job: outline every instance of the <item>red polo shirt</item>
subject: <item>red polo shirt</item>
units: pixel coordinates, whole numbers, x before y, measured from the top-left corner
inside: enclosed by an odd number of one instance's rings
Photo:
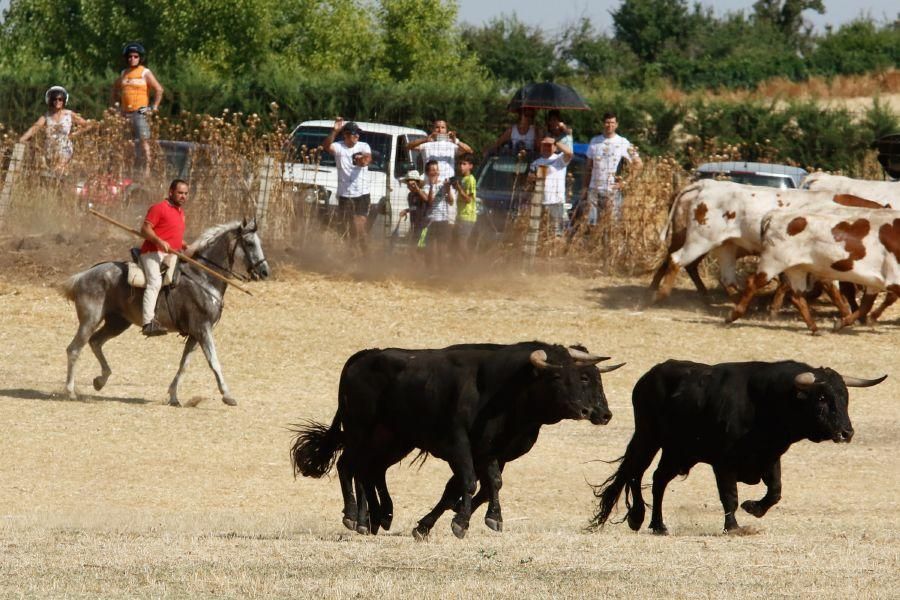
[[[178,207],[171,203],[167,199],[151,206],[144,221],[150,223],[157,236],[168,243],[173,250],[181,251],[184,247],[183,239],[185,228],[185,214],[182,207]],[[146,239],[141,247],[141,254],[163,250],[154,243]]]

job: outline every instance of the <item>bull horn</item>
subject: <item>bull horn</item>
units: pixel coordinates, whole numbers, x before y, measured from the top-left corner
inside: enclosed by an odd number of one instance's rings
[[[814,384],[816,379],[814,373],[810,372],[804,372],[795,376],[794,380],[796,387],[800,389],[804,389],[808,388]]]
[[[842,379],[847,387],[870,387],[881,383],[887,378],[886,374],[878,378],[870,380],[847,376],[842,375]]]
[[[621,364],[612,365],[601,367],[598,366],[597,368],[600,373],[607,373],[618,369],[627,364],[628,363],[619,363]]]
[[[547,361],[547,353],[543,350],[535,350],[530,354],[529,359],[532,365],[533,365],[537,368],[542,369],[551,368],[552,366]]]
[[[593,364],[609,359],[611,357],[602,357],[585,352],[575,348],[569,347],[567,349],[570,356],[577,361],[582,362],[587,362]]]

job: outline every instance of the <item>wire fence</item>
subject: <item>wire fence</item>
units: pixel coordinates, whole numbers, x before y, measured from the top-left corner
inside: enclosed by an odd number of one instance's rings
[[[8,134],[0,140],[0,231],[13,232],[24,223],[50,220],[77,230],[90,205],[138,227],[149,205],[164,198],[169,181],[176,177],[190,181],[189,222],[193,230],[234,219],[256,217],[267,242],[298,248],[326,243],[352,251],[351,224],[339,205],[336,159],[322,147],[334,121],[314,119],[292,127],[280,121],[275,110],[267,116],[226,113],[216,116],[183,113],[177,118],[153,118],[149,160],[144,158],[140,144],[131,141],[129,124],[112,110],[75,139],[73,157],[64,167],[53,163],[47,140],[37,136],[25,147]],[[476,161],[473,174],[477,182],[478,208],[474,234],[465,242],[448,245],[446,253],[464,252],[467,259],[518,260],[530,252],[539,260],[556,262],[568,269],[591,273],[644,274],[662,258],[664,243],[660,238],[673,194],[691,177],[673,158],[644,156],[641,173],[619,173],[624,187],[620,215],[605,209],[593,220],[585,196],[586,143],[577,144],[565,178],[565,207],[561,219],[535,196],[530,166],[537,154],[505,147]],[[365,215],[369,250],[422,261],[427,254],[428,238],[422,236],[405,178],[412,171],[425,172],[421,142],[430,131],[384,123],[360,122],[361,140],[370,146],[372,158],[366,173],[370,205]],[[737,159],[737,148],[708,148],[706,160]],[[576,139],[590,138],[575,131]],[[470,148],[480,157],[482,148]]]

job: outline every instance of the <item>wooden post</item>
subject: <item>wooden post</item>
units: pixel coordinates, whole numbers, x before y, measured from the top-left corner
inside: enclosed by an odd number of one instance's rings
[[[531,198],[529,208],[529,221],[528,230],[526,234],[524,250],[525,256],[525,262],[527,266],[532,266],[535,259],[539,236],[542,212],[544,192],[545,179],[547,171],[547,167],[542,165],[538,168],[536,176],[534,188]]]
[[[21,143],[16,143],[13,147],[9,165],[6,174],[0,194],[0,227],[3,226],[7,212],[11,204],[11,196],[13,187],[17,173],[21,167],[24,155],[25,144]]]
[[[263,161],[259,171],[260,181],[259,193],[257,198],[256,217],[256,221],[259,228],[263,230],[268,214],[268,209],[274,183],[273,179],[275,175],[274,162],[272,156],[266,156]]]

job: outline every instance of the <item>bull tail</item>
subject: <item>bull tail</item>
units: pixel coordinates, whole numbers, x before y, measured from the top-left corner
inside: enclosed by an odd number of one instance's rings
[[[343,447],[340,412],[337,411],[330,427],[312,420],[300,425],[295,425],[292,431],[296,433],[290,452],[292,467],[295,478],[299,473],[306,477],[320,478],[328,473],[333,467]]]
[[[654,448],[643,443],[645,440],[632,439],[623,456],[610,463],[619,465],[618,470],[600,485],[592,486],[594,494],[598,501],[597,512],[591,520],[588,529],[595,530],[605,525],[621,496],[624,489],[626,493],[626,507],[630,513],[632,506],[631,489],[625,487],[633,479],[639,479],[652,461],[658,447]],[[639,521],[643,520],[643,505],[638,511],[640,515]]]
[[[660,241],[664,243],[667,239],[677,213],[677,207],[681,204],[681,200],[684,195],[696,189],[697,184],[695,183],[673,193],[666,222],[664,227],[660,234]]]

